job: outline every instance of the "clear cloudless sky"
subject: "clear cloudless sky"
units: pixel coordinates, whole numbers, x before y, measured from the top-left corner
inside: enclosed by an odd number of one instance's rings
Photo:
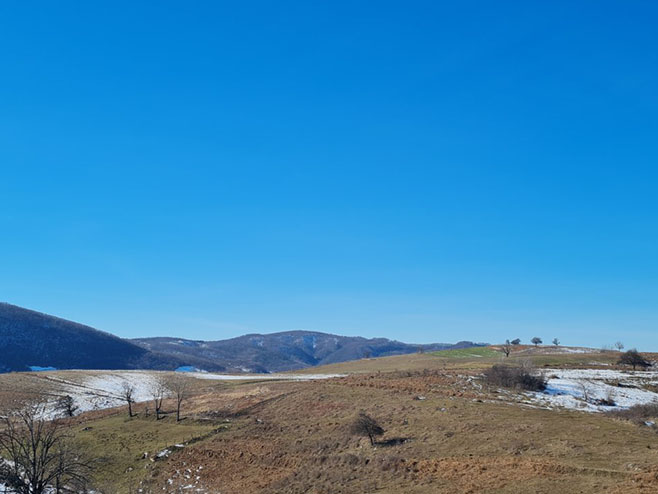
[[[599,346],[622,340],[628,346],[658,350],[658,7],[655,1],[439,1],[67,2],[1,2],[0,11],[0,300],[86,323],[124,337],[167,335],[216,340],[251,332],[311,329],[348,335],[381,336],[412,342],[472,340],[498,342],[506,338],[557,337],[565,344]]]

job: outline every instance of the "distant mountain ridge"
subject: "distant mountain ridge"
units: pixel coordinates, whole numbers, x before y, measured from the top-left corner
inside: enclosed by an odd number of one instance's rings
[[[66,369],[146,369],[171,370],[185,366],[216,372],[277,372],[364,358],[412,353],[420,350],[429,351],[476,346],[473,342],[460,342],[454,345],[440,343],[425,345],[414,345],[381,338],[349,337],[310,331],[292,331],[268,334],[251,334],[225,340],[208,341],[161,337],[127,340],[82,324],[5,303],[0,303],[0,372],[27,371],[32,367]]]
[[[269,334],[250,334],[226,340],[208,341],[163,337],[135,339],[131,340],[146,349],[163,354],[173,355],[181,359],[188,357],[212,361],[222,361],[227,367],[236,368],[251,372],[279,372],[358,359],[366,357],[377,357],[413,353],[420,350],[432,351],[476,346],[470,342],[461,342],[453,345],[440,343],[424,345],[413,345],[383,338],[349,337],[311,331],[289,331]]]

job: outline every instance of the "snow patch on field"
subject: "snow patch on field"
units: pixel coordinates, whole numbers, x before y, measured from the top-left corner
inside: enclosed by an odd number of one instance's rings
[[[52,398],[48,404],[44,416],[48,419],[53,419],[62,414],[56,410],[57,399],[67,395],[71,396],[77,409],[76,414],[89,411],[106,409],[126,405],[122,395],[123,385],[128,382],[134,389],[133,398],[135,402],[143,402],[152,399],[151,393],[159,373],[146,371],[112,371],[96,373],[74,380],[52,376],[48,376],[48,381],[57,386],[51,393]],[[208,380],[244,381],[253,380],[286,380],[303,381],[345,377],[341,374],[219,374],[192,371],[185,372],[185,376]]]
[[[100,375],[89,378],[85,381],[85,386],[96,391],[95,395],[85,395],[88,399],[86,403],[89,407],[104,408],[123,405],[122,390],[124,385],[128,383],[134,387],[134,393],[133,398],[135,402],[142,402],[150,399],[151,391],[153,389],[156,379],[154,375],[146,373],[134,372],[126,373]],[[98,401],[97,397],[105,398]]]
[[[592,412],[602,412],[629,408],[635,405],[658,402],[658,394],[652,390],[658,388],[658,371],[641,371],[637,372],[602,369],[548,369],[543,372],[547,379],[547,389],[543,392],[532,392],[524,393],[525,397],[529,398],[529,403],[538,404],[547,408],[562,408]],[[609,400],[615,405],[604,404]]]
[[[76,413],[111,408],[124,405],[125,401],[122,396],[123,384],[128,383],[134,387],[133,398],[135,402],[142,402],[151,399],[151,390],[154,386],[156,377],[152,373],[132,371],[130,372],[116,372],[91,375],[78,382],[55,378],[49,380],[58,384],[57,395],[62,396],[70,395],[73,399],[75,404],[78,409]],[[58,412],[55,410],[56,398],[50,403],[46,414],[48,418],[56,418]]]
[[[193,372],[186,375],[200,379],[211,380],[225,380],[229,381],[236,380],[290,380],[299,381],[318,380],[335,378],[346,377],[346,374],[250,374],[252,375],[244,374],[235,375],[231,374],[218,374],[202,372]]]
[[[577,347],[573,348],[569,347],[558,347],[560,348],[553,350],[557,353],[578,354],[598,353],[596,352],[598,351],[590,348],[583,348]]]
[[[14,490],[4,483],[0,482],[0,494],[18,494],[18,492]],[[43,494],[55,494],[55,489],[53,488],[46,487],[43,492]]]

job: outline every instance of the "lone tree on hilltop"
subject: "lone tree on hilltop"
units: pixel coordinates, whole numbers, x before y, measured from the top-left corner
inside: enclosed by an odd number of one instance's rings
[[[88,486],[91,473],[91,462],[83,458],[79,452],[73,450],[70,438],[66,435],[63,423],[59,421],[47,421],[43,416],[47,409],[45,405],[38,404],[0,419],[2,425],[0,432],[0,453],[5,460],[0,467],[0,482],[17,494],[30,494],[88,492]]]
[[[134,415],[132,409],[132,405],[134,402],[135,387],[127,381],[123,383],[122,388],[121,395],[123,399],[127,402],[128,407],[129,417],[133,417]]]
[[[512,344],[508,338],[505,343],[502,346],[501,344],[501,348],[506,357],[510,357],[509,356],[512,350]]]
[[[648,361],[635,349],[631,349],[621,355],[618,361],[618,364],[628,365],[632,366],[634,371],[638,367],[644,368],[651,367],[652,364]]]
[[[367,436],[370,440],[372,447],[375,443],[374,438],[383,434],[384,430],[377,422],[376,420],[366,414],[361,412],[351,427],[352,434],[360,436]]]
[[[533,343],[533,345],[537,346],[543,343],[542,339],[538,337],[534,337],[531,339],[531,343]]]
[[[513,340],[512,339],[511,344],[517,346],[515,345],[520,345],[521,341],[521,339],[517,338]]]
[[[614,346],[617,350],[621,352],[625,347],[623,343],[621,341],[617,341],[614,345]]]
[[[560,340],[558,338],[554,338],[552,341],[553,345],[558,346],[560,345]]]

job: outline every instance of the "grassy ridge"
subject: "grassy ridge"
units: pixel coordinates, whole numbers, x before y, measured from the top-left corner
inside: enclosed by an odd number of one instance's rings
[[[500,357],[502,353],[489,347],[474,347],[470,348],[447,350],[432,352],[431,355],[439,357],[450,358],[493,358]]]

